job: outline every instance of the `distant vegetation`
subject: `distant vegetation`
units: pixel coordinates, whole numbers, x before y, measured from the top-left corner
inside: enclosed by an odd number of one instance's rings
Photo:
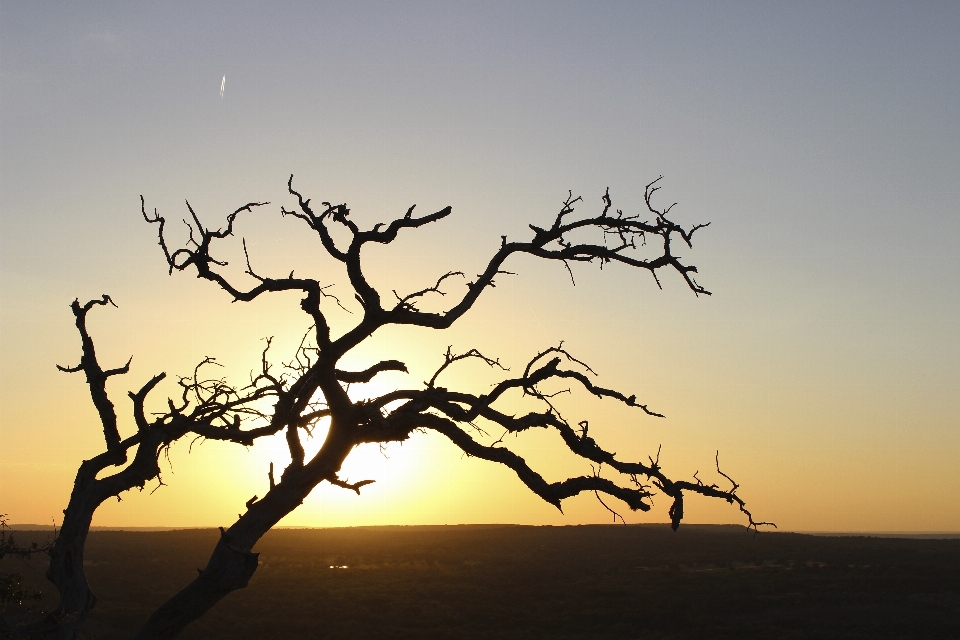
[[[556,527],[499,526],[399,527],[271,531],[256,546],[264,561],[248,588],[231,595],[212,611],[180,636],[193,639],[274,638],[682,638],[960,638],[960,541],[829,537],[774,533],[754,534],[739,526],[684,526],[676,534],[665,525]],[[102,597],[85,625],[85,637],[106,640],[129,638],[168,593],[196,574],[219,535],[215,529],[160,532],[91,532],[85,565],[92,587]],[[32,584],[42,585],[42,565],[18,569]]]

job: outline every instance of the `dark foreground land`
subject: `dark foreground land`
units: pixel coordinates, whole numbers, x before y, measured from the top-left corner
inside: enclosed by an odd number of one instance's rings
[[[829,537],[774,533],[755,535],[740,527],[684,526],[676,534],[664,525],[541,527],[507,526],[407,527],[272,531],[259,543],[260,567],[247,589],[232,594],[181,636],[190,639],[248,638],[960,638],[960,540]],[[91,585],[100,598],[85,628],[86,637],[102,640],[129,637],[154,608],[195,576],[220,533],[214,529],[159,532],[91,532],[85,561]],[[35,559],[31,565],[3,563],[42,587],[43,562]],[[51,534],[18,532],[19,542]]]

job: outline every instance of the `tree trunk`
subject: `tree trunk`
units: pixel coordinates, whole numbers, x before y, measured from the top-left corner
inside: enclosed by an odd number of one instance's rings
[[[136,640],[157,640],[174,638],[188,625],[202,616],[230,592],[246,587],[258,566],[258,554],[251,551],[256,542],[283,517],[298,507],[317,484],[325,478],[334,475],[353,446],[352,442],[343,436],[344,430],[332,428],[327,441],[309,465],[298,467],[288,467],[281,480],[260,500],[252,503],[228,531],[221,530],[221,536],[206,566],[193,581],[155,611],[149,618],[136,636]]]
[[[49,567],[46,574],[47,579],[57,587],[61,598],[58,607],[39,621],[32,629],[33,633],[51,640],[74,640],[87,616],[96,603],[96,597],[89,587],[83,567],[83,551],[93,514],[103,500],[98,495],[96,482],[84,464],[79,469],[68,508],[64,512],[63,524],[54,543]]]
[[[200,573],[197,578],[154,612],[137,635],[136,640],[156,640],[176,637],[190,623],[199,618],[230,592],[245,587],[258,566],[258,554],[230,544],[228,534],[223,533],[207,565]]]

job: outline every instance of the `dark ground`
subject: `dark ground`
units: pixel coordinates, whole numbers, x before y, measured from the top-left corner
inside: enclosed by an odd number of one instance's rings
[[[247,589],[232,594],[183,634],[182,638],[646,638],[960,638],[960,540],[830,537],[765,532],[756,536],[742,528],[685,525],[675,534],[666,525],[543,527],[507,526],[407,527],[272,531],[259,543],[260,567]],[[99,599],[84,630],[89,639],[128,638],[151,611],[197,574],[219,534],[215,529],[159,532],[91,532],[85,557],[89,580]],[[42,587],[44,564],[40,558],[28,565],[3,563]],[[50,534],[18,532],[18,541],[49,538]]]

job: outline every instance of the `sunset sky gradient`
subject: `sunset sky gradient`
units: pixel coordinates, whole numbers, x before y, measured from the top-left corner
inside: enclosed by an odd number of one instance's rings
[[[351,305],[345,279],[301,223],[280,217],[289,174],[307,198],[347,203],[363,228],[401,216],[414,202],[423,214],[452,205],[453,216],[369,253],[368,266],[383,292],[419,290],[450,269],[477,273],[504,236],[528,239],[530,223],[548,227],[569,190],[584,197],[580,212],[599,212],[605,187],[623,212],[643,214],[643,185],[663,174],[661,200],[683,225],[712,222],[683,253],[713,297],[696,297],[675,274],[664,277],[662,292],[649,274],[623,268],[574,267],[575,288],[561,265],[518,259],[479,306],[450,332],[392,331],[379,335],[355,362],[399,357],[412,372],[378,377],[379,390],[426,380],[447,348],[477,348],[515,368],[559,340],[600,374],[601,383],[626,391],[668,417],[664,421],[579,396],[568,400],[571,413],[590,420],[592,434],[623,458],[644,459],[658,450],[668,475],[724,481],[713,470],[715,451],[757,517],[794,531],[960,531],[960,3],[539,2],[65,3],[4,1],[0,13],[0,509],[12,522],[59,523],[78,464],[104,447],[82,375],[57,373],[54,364],[76,365],[81,351],[68,303],[109,294],[120,307],[95,310],[89,324],[104,366],[119,366],[133,354],[132,370],[109,385],[125,434],[133,431],[126,394],[157,373],[187,374],[203,356],[215,356],[239,382],[257,365],[263,337],[274,336],[277,359],[289,359],[308,325],[293,294],[233,305],[224,292],[183,272],[169,277],[154,231],[140,216],[140,194],[173,223],[186,214],[185,198],[211,227],[248,201],[271,201],[238,225],[257,271],[284,275],[291,269],[330,281]],[[535,497],[505,468],[464,457],[439,435],[420,435],[401,445],[355,452],[341,476],[377,480],[360,495],[325,484],[280,524],[310,526],[502,522],[554,525],[610,521],[592,494],[565,502],[565,515]],[[286,455],[280,441],[252,447],[183,441],[172,448],[162,481],[99,509],[94,526],[217,526],[231,523],[248,498],[265,490],[267,466]],[[510,442],[550,479],[590,472],[547,433]],[[743,522],[735,508],[690,498],[686,522]],[[492,373],[469,364],[449,381],[484,390]],[[628,522],[663,522],[669,505],[663,498],[648,515],[623,512]],[[354,320],[345,313],[330,317],[341,329]],[[239,243],[223,257],[241,265]]]

